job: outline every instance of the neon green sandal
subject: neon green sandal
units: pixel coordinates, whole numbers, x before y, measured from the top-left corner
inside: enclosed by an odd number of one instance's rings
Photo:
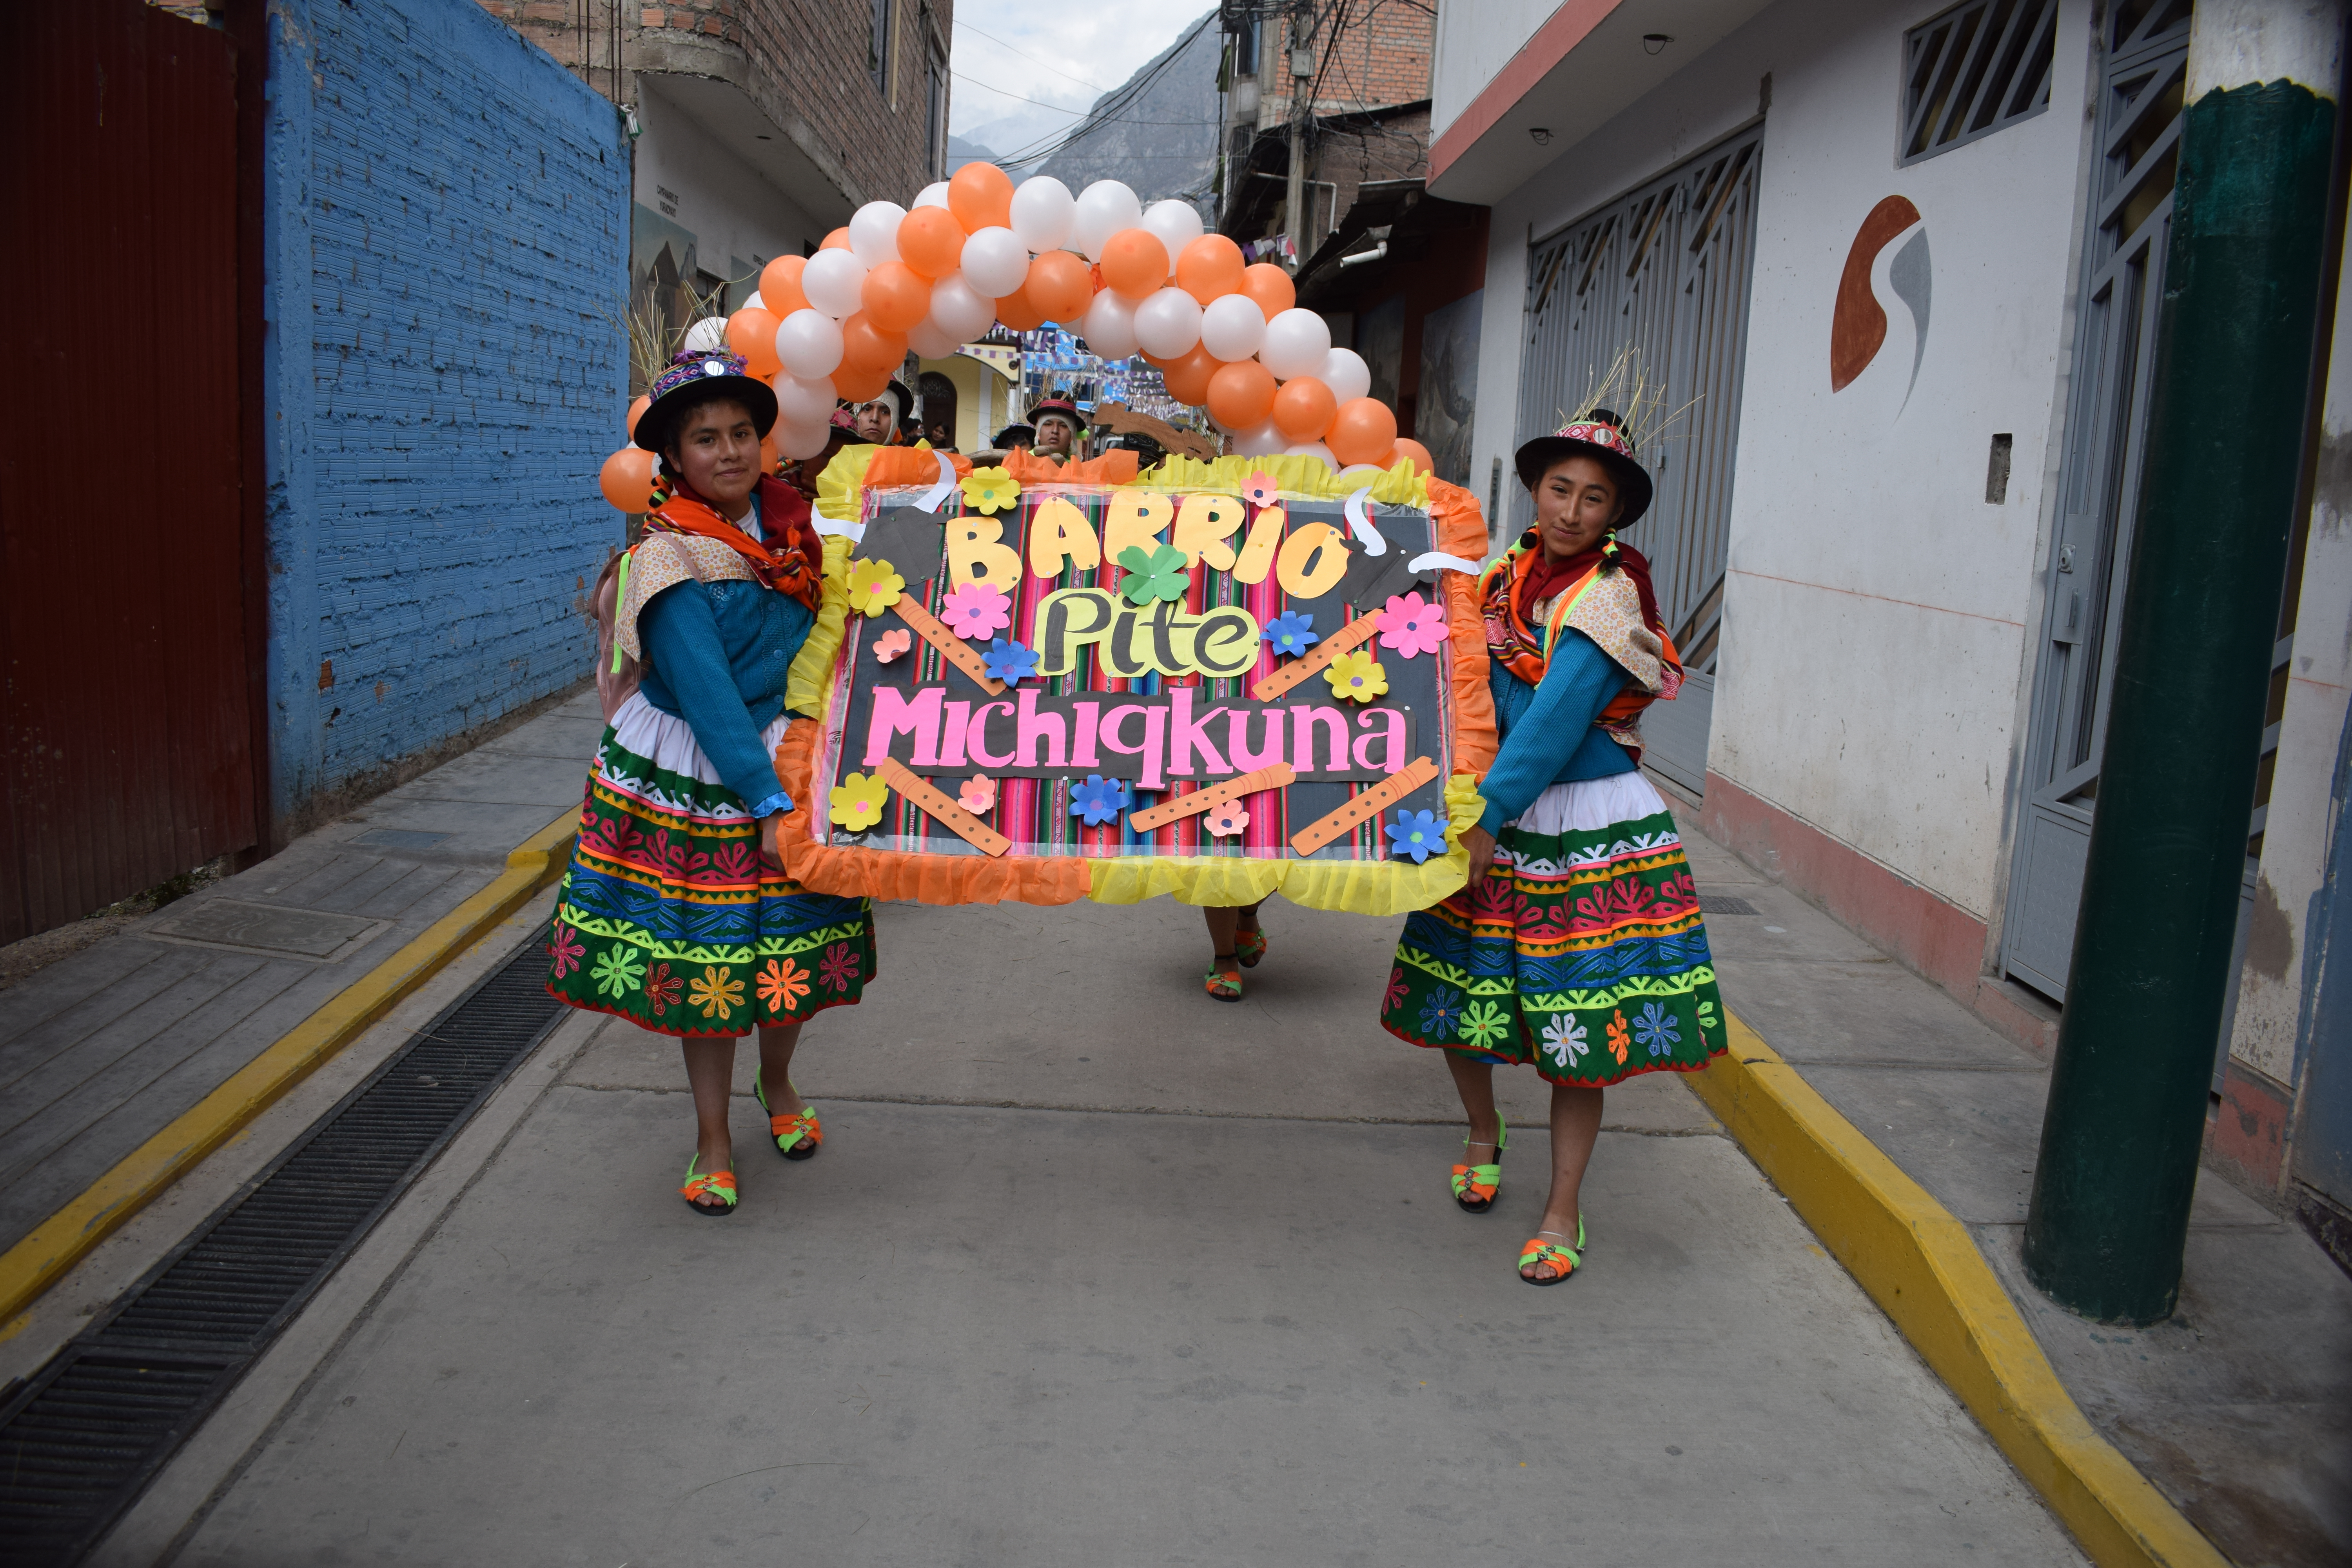
[[[771,1132],[778,1152],[789,1160],[801,1161],[814,1157],[822,1146],[824,1133],[818,1115],[814,1106],[805,1104],[800,1112],[787,1115],[770,1114]],[[764,1111],[769,1109],[759,1073],[755,1070],[754,1089],[755,1096]]]
[[[709,1217],[723,1217],[732,1213],[738,1201],[738,1193],[732,1171],[719,1171],[703,1174],[697,1174],[699,1154],[691,1160],[680,1194],[696,1213]]]
[[[1456,1164],[1453,1166],[1451,1178],[1452,1189],[1457,1205],[1468,1213],[1482,1213],[1491,1207],[1499,1190],[1500,1157],[1507,1142],[1507,1127],[1498,1115],[1498,1131],[1494,1163],[1479,1164]],[[1466,1136],[1464,1142],[1465,1151],[1472,1144]]]
[[[1236,1002],[1242,999],[1244,988],[1239,966],[1234,954],[1218,954],[1213,957],[1214,967],[1204,976],[1205,990],[1212,998],[1224,1002]]]
[[[1571,1247],[1545,1242],[1543,1237],[1563,1235],[1558,1232],[1542,1231],[1529,1240],[1518,1260],[1519,1278],[1531,1285],[1550,1286],[1562,1282],[1580,1267],[1580,1252],[1586,1246],[1584,1222],[1580,1213],[1575,1246]],[[1532,1277],[1524,1272],[1531,1264],[1553,1269],[1549,1277]]]

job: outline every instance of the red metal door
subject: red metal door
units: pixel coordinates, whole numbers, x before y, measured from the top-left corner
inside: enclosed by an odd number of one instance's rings
[[[133,0],[79,0],[20,14],[5,68],[18,112],[12,171],[12,233],[0,259],[16,350],[0,382],[0,942],[53,927],[257,840],[240,536],[236,61],[228,37]]]

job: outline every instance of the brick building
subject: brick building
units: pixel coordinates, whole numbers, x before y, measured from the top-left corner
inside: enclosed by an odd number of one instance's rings
[[[751,292],[760,267],[779,254],[813,252],[826,233],[869,199],[908,203],[924,185],[945,176],[951,0],[682,0],[667,5],[608,0],[479,0],[482,5],[630,113],[635,140],[630,251],[633,310],[654,305],[674,329],[688,319],[698,300],[731,309]]]

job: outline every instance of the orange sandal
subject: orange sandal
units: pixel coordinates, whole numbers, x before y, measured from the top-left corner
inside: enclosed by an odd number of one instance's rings
[[[1559,1237],[1565,1242],[1564,1233],[1542,1231],[1528,1242],[1518,1261],[1519,1276],[1525,1282],[1540,1287],[1555,1286],[1568,1279],[1580,1268],[1580,1253],[1585,1246],[1585,1228],[1580,1214],[1575,1245],[1571,1247],[1544,1241],[1546,1236]],[[1553,1271],[1549,1277],[1532,1277],[1524,1272],[1530,1265],[1550,1268]]]
[[[698,1175],[698,1154],[690,1161],[685,1184],[679,1190],[681,1195],[697,1214],[709,1217],[722,1217],[733,1213],[739,1197],[732,1171],[719,1171]],[[705,1200],[716,1200],[715,1205]]]
[[[1213,955],[1213,967],[1204,977],[1205,988],[1210,997],[1223,1002],[1238,1002],[1243,997],[1243,984],[1239,965],[1234,953]]]
[[[1262,961],[1267,951],[1267,941],[1261,926],[1236,930],[1235,956],[1244,968],[1254,968]]]
[[[800,1112],[784,1115],[770,1114],[771,1132],[778,1152],[788,1160],[802,1161],[814,1157],[822,1145],[824,1135],[817,1111],[813,1105],[805,1104]],[[769,1109],[759,1073],[755,1071],[754,1089],[755,1096],[764,1111]]]
[[[1456,1204],[1466,1212],[1480,1213],[1489,1209],[1498,1193],[1502,1154],[1507,1143],[1507,1126],[1498,1115],[1498,1135],[1494,1146],[1495,1155],[1493,1162],[1483,1163],[1457,1163],[1452,1167],[1451,1186]],[[1466,1136],[1464,1142],[1465,1151],[1474,1144]]]

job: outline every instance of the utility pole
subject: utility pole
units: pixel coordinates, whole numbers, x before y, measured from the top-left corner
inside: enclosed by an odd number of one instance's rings
[[[1307,255],[1303,222],[1304,136],[1306,117],[1312,113],[1311,83],[1313,76],[1312,11],[1300,7],[1291,12],[1286,63],[1290,83],[1288,143],[1285,226],[1293,251],[1291,269],[1295,274]],[[1302,23],[1308,30],[1303,38],[1298,31]],[[1302,90],[1310,96],[1302,100]]]
[[[2147,1324],[2168,1316],[2177,1302],[2217,1034],[2227,986],[2264,709],[2303,458],[2330,202],[2344,16],[2340,0],[2200,0],[2194,16],[2135,549],[2120,622],[2116,678],[2070,976],[2023,1242],[2028,1278],[2064,1307],[2093,1320]]]

